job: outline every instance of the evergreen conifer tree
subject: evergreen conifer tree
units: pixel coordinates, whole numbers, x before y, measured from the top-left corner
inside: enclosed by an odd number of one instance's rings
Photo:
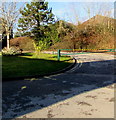
[[[22,31],[22,34],[30,36],[34,36],[35,40],[37,40],[37,41],[41,39],[43,39],[44,35],[45,36],[44,32],[45,34],[45,30],[49,23],[50,24],[54,22],[54,15],[52,13],[52,8],[48,9],[48,2],[44,2],[44,1],[42,2],[31,2],[30,4],[26,4],[26,8],[25,6],[24,9],[19,12],[23,15],[22,16],[19,20],[18,23],[19,21],[19,29],[18,29],[21,33]]]

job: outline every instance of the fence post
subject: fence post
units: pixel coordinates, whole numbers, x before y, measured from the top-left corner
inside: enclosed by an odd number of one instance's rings
[[[52,51],[53,56],[54,55],[54,51]]]
[[[60,61],[60,51],[62,50],[58,49],[58,61]]]

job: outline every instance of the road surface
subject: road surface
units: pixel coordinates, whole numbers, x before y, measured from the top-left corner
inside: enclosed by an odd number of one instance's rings
[[[3,118],[17,118],[15,117],[24,118],[113,118],[114,116],[114,86],[115,68],[114,63],[115,65],[115,60],[113,55],[106,54],[100,53],[90,53],[92,54],[88,54],[72,55],[77,59],[77,63],[76,66],[72,69],[64,73],[56,75],[50,76],[46,76],[41,78],[35,79],[36,78],[15,81],[3,82],[3,86],[2,84],[3,90]]]

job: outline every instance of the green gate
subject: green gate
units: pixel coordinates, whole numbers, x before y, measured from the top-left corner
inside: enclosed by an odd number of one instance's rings
[[[93,53],[97,53],[110,52],[116,52],[116,49],[58,49],[57,51],[58,61],[60,61],[61,54],[62,55],[71,55],[82,54]],[[61,51],[71,51],[71,53],[61,53]],[[92,51],[96,51],[97,52],[92,52]]]

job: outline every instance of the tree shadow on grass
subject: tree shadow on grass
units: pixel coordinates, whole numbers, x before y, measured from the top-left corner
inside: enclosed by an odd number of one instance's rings
[[[56,73],[53,71],[57,71],[56,72],[63,69],[64,68],[72,64],[70,62],[66,62],[64,59],[64,61],[50,60],[35,58],[28,58],[17,56],[3,56],[3,81],[15,80],[27,78],[27,77],[29,78],[36,77],[40,77],[44,75],[48,75]]]
[[[115,60],[107,60],[105,61],[101,61],[87,62],[83,63],[81,67],[72,72],[66,72],[66,73],[53,76],[45,76],[41,78],[36,78],[26,79],[18,81],[15,81],[3,82],[3,118],[13,118],[21,116],[41,109],[45,107],[47,107],[58,102],[71,98],[82,93],[84,93],[87,91],[92,91],[92,90],[104,87],[111,85],[115,82],[114,78],[115,70]],[[74,91],[72,90],[75,89]]]

